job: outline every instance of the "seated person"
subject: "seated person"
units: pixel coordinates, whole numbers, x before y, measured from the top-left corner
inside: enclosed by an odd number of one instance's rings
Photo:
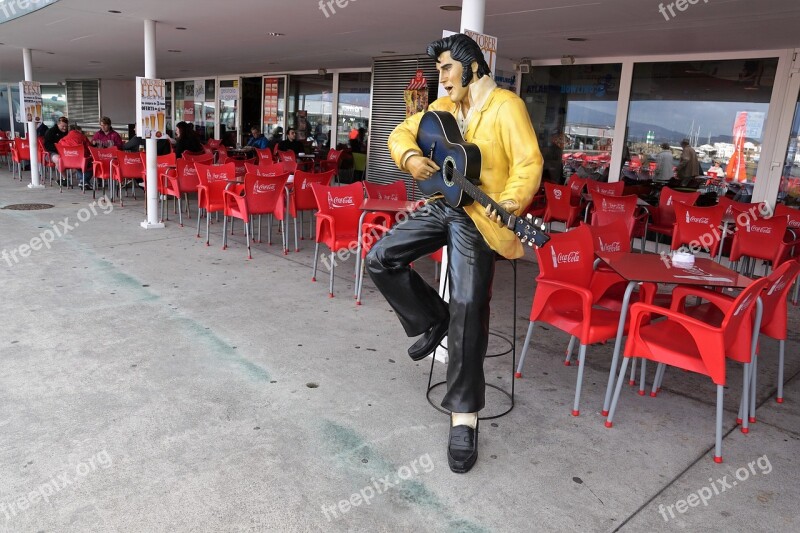
[[[305,148],[303,143],[297,139],[297,131],[294,127],[290,127],[287,132],[287,139],[282,141],[278,145],[278,149],[282,151],[293,151],[297,155],[305,152]]]
[[[273,131],[272,137],[269,140],[267,144],[267,148],[274,152],[275,149],[283,139],[283,128],[279,126]]]
[[[69,132],[57,144],[62,147],[82,147],[84,155],[88,157],[90,153],[88,149],[90,142],[84,134],[79,126],[75,124],[69,126]],[[91,177],[91,166],[87,164],[87,170],[85,174],[81,170],[76,171],[79,179],[79,187],[86,189],[91,190],[91,186],[88,181]]]
[[[41,121],[36,129],[37,137],[43,138],[46,134],[49,128],[46,125],[42,120],[42,123]]]
[[[58,159],[56,144],[67,135],[69,124],[67,117],[61,116],[54,126],[48,129],[44,137],[44,146],[46,151],[50,153],[51,159],[54,163],[57,163]]]
[[[203,152],[203,147],[198,136],[190,125],[186,121],[177,122],[175,131],[176,135],[176,140],[175,149],[176,157],[181,157],[184,151],[188,151],[194,153],[199,153]]]
[[[97,131],[92,138],[91,142],[94,146],[102,148],[115,147],[119,149],[123,149],[123,142],[121,136],[111,127],[111,119],[105,116],[100,119],[100,130]]]
[[[268,140],[261,132],[259,126],[253,126],[251,129],[251,136],[249,140],[245,149],[249,150],[256,149],[264,149],[268,147]]]

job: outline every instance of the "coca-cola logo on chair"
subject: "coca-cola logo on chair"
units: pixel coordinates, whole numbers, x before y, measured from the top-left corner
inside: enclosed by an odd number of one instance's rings
[[[342,208],[351,207],[356,207],[352,196],[348,196],[334,197],[329,191],[328,196],[328,203],[330,209]]]
[[[78,157],[80,153],[76,150],[64,149],[63,152],[65,156],[72,157]]]
[[[562,196],[562,191],[559,189],[554,189],[553,192],[555,199],[560,200]]]
[[[253,190],[254,194],[264,194],[276,191],[276,183],[263,183],[256,181]]]

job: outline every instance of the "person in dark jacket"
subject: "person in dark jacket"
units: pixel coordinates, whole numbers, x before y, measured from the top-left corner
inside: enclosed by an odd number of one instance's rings
[[[137,152],[144,149],[146,143],[145,139],[138,136],[133,136],[128,142],[123,145],[122,150],[130,152]],[[159,156],[168,154],[172,151],[169,139],[165,139],[157,139],[156,143],[157,149],[157,154]]]
[[[67,135],[69,124],[67,117],[61,116],[54,126],[48,129],[44,137],[44,142],[45,150],[49,152],[54,163],[57,163],[58,159],[56,144]]]
[[[287,132],[287,138],[279,143],[278,149],[282,151],[293,151],[297,155],[305,151],[304,144],[300,141],[297,140],[297,129],[290,127]]]
[[[177,157],[181,157],[184,151],[198,153],[203,151],[203,147],[198,136],[188,123],[184,121],[176,123],[176,143],[174,149]]]

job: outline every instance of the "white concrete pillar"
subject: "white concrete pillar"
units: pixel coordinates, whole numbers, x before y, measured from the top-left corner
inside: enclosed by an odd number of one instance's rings
[[[486,0],[463,0],[462,2],[461,23],[460,32],[463,32],[467,29],[480,33],[484,33],[485,9]]]
[[[27,121],[27,128],[28,132],[27,137],[30,143],[30,155],[31,159],[30,163],[31,183],[27,185],[30,188],[45,188],[40,182],[38,160],[39,160],[38,139],[36,129],[35,117],[32,116],[32,121]],[[33,81],[33,72],[31,56],[31,49],[25,47],[23,50],[24,74],[24,81]],[[21,109],[21,113],[24,113],[24,109]],[[22,120],[25,121],[25,116]]]
[[[157,148],[157,140],[149,138],[145,140],[146,156],[146,205],[147,219],[141,223],[142,228],[149,229],[164,228],[164,224],[159,221],[158,200]],[[156,25],[154,20],[144,20],[144,77],[151,79],[156,78]]]

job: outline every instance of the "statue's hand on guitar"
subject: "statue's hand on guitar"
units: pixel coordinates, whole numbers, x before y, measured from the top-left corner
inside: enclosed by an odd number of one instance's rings
[[[406,169],[412,176],[415,180],[420,181],[427,180],[441,169],[434,161],[421,155],[414,155],[409,157],[405,164]]]
[[[494,207],[490,204],[486,206],[485,213],[487,217],[493,220],[501,227],[510,227],[503,221],[502,217]],[[512,200],[505,200],[498,203],[498,205],[510,213],[515,213],[520,207],[516,201]]]

